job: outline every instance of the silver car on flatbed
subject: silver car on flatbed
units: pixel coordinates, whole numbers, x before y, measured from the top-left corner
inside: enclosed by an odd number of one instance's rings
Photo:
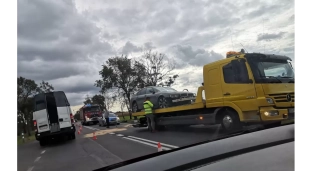
[[[138,112],[142,110],[143,108],[143,104],[144,102],[146,97],[150,97],[150,101],[154,104],[154,109],[163,108],[182,105],[190,104],[195,101],[196,95],[196,94],[191,92],[185,91],[178,91],[170,87],[150,86],[149,86],[140,90],[139,92],[132,96],[130,102],[132,111],[134,112]]]

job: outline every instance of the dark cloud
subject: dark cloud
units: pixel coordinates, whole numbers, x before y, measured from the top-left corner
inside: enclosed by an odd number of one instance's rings
[[[112,48],[109,43],[100,41],[98,36],[100,32],[100,29],[96,27],[93,23],[85,19],[76,11],[75,4],[71,1],[59,1],[37,0],[22,0],[18,2],[18,56],[19,60],[30,61],[37,59],[41,59],[45,61],[55,61],[86,60],[86,56],[103,52],[112,53]]]
[[[138,52],[142,51],[142,48],[137,46],[132,43],[128,41],[127,41],[123,48],[122,49],[122,54],[128,54],[132,52]]]
[[[149,49],[147,50],[151,49],[155,49],[156,48],[153,44],[152,42],[148,42],[144,43],[144,49]]]
[[[257,41],[270,41],[275,39],[279,39],[283,37],[282,36],[286,33],[284,32],[281,32],[277,33],[271,33],[259,34],[257,38]]]
[[[173,52],[175,53],[177,58],[181,59],[186,63],[196,66],[202,66],[205,64],[213,62],[224,58],[222,55],[217,53],[213,51],[207,51],[204,49],[196,49],[196,50],[191,46],[190,46],[177,45],[172,47]],[[182,67],[186,65],[180,64],[179,63],[178,67]]]

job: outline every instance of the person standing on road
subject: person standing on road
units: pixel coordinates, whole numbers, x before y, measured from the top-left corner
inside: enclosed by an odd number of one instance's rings
[[[148,97],[146,97],[145,102],[143,104],[144,109],[147,120],[148,125],[148,129],[152,131],[150,132],[155,132],[155,117],[152,110],[153,106],[154,105],[150,102],[150,98]]]
[[[109,123],[109,112],[106,108],[105,106],[104,109],[104,115],[106,122],[106,126],[108,129],[110,124]]]

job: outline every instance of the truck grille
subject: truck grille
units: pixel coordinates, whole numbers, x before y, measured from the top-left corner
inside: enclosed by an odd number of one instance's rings
[[[276,100],[274,101],[278,103],[279,102],[295,102],[295,97],[294,93],[282,93],[278,94],[270,94],[268,95],[274,98],[272,99]]]
[[[185,97],[188,97],[188,93],[184,93],[180,94],[181,99],[182,98]]]

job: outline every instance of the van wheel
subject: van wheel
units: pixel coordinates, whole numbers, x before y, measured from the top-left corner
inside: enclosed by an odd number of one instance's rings
[[[242,125],[239,118],[237,113],[230,110],[225,110],[222,115],[221,120],[221,124],[223,129],[227,132],[229,132],[238,131],[242,129]]]
[[[45,146],[47,144],[47,140],[45,139],[41,139],[39,142],[40,146]]]

